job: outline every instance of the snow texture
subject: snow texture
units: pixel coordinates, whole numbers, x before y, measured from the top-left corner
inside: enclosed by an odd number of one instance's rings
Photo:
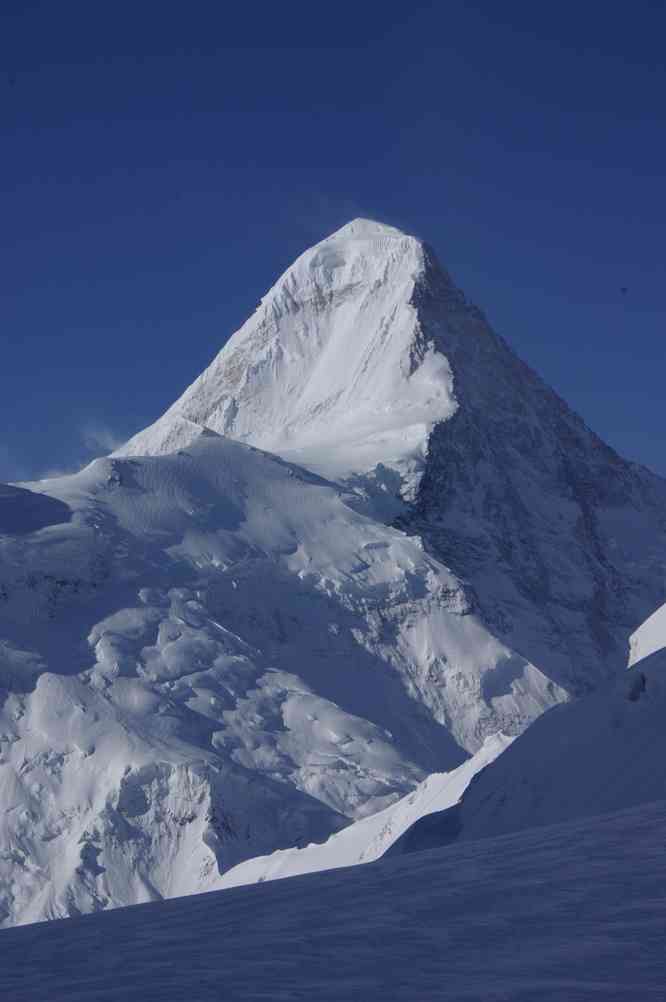
[[[214,361],[157,423],[135,437],[119,453],[162,454],[184,445],[204,427],[269,450],[347,484],[372,502],[375,516],[394,520],[439,556],[464,585],[465,598],[491,631],[571,694],[584,694],[625,666],[627,637],[666,597],[666,482],[620,457],[606,445],[511,350],[455,285],[423,242],[380,223],[359,218],[303,254],[266,295],[257,311],[223,348]],[[511,685],[512,667],[506,664],[503,685]]]
[[[542,716],[485,770],[476,776],[459,804],[434,817],[419,820],[393,845],[392,852],[415,851],[460,840],[473,840],[634,806],[666,798],[666,774],[663,765],[666,755],[666,652],[662,651],[641,667],[622,673],[615,682],[588,696],[553,709]]]
[[[251,859],[231,869],[221,879],[220,886],[225,888],[301,874],[371,862],[383,856],[392,845],[422,817],[445,810],[456,804],[475,775],[498,756],[510,743],[512,739],[499,734],[486,740],[478,752],[455,770],[448,773],[434,773],[427,777],[414,791],[387,808],[352,824],[332,836],[323,844],[312,844],[301,849],[278,850],[270,855]]]
[[[654,654],[666,648],[666,605],[663,605],[650,616],[630,637],[630,654],[629,667],[632,667]]]
[[[334,478],[365,472],[380,463],[400,469],[410,479],[422,468],[429,433],[435,422],[450,416],[456,408],[449,363],[424,336],[412,301],[416,281],[425,268],[425,252],[421,242],[391,227],[359,218],[300,256],[263,299],[257,311],[230,340],[210,366],[156,424],[135,436],[119,453],[132,455],[159,454],[187,445],[199,425],[278,454]]]
[[[666,804],[661,802],[628,811],[346,869],[5,931],[0,938],[4,993],[14,1002],[180,1002],[187,998],[199,1002],[316,999],[320,1002],[430,1002],[440,998],[461,1002],[642,1002],[663,1000],[666,971],[663,932],[666,921],[666,870],[663,859]]]
[[[208,432],[176,454],[145,458],[97,460],[79,474],[23,487],[42,499],[55,520],[32,532],[0,536],[0,683],[4,688],[0,720],[0,909],[4,925],[28,922],[215,888],[224,872],[248,858],[324,840],[343,825],[387,807],[439,768],[454,768],[499,730],[515,735],[565,692],[492,636],[468,609],[458,580],[415,539],[357,512],[336,487],[284,461]],[[512,664],[512,685],[490,685],[488,678]]]

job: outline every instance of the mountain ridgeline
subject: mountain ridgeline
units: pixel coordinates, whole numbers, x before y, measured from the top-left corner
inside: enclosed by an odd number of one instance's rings
[[[448,357],[458,407],[450,419],[436,423],[430,434],[425,467],[414,505],[401,523],[410,531],[419,531],[436,554],[466,583],[469,600],[493,632],[577,696],[626,666],[628,636],[664,598],[666,583],[666,482],[643,467],[623,459],[584,425],[583,421],[491,329],[482,313],[457,294],[431,254],[426,254],[426,267],[415,286],[413,302],[426,338]]]

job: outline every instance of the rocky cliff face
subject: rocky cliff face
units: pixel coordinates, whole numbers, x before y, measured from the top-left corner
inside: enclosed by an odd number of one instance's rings
[[[435,553],[466,583],[469,600],[491,629],[576,695],[584,692],[625,665],[628,636],[664,598],[666,555],[666,483],[648,470],[625,461],[589,430],[577,415],[494,334],[481,312],[454,291],[430,254],[412,299],[426,339],[448,358],[458,407],[450,419],[437,423],[430,435],[425,469],[414,506],[400,524],[422,534]]]

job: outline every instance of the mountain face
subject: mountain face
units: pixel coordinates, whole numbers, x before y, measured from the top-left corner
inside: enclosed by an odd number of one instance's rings
[[[228,342],[214,361],[158,422],[133,438],[119,453],[125,455],[163,454],[188,443],[199,425],[282,456],[334,479],[373,470],[380,464],[398,469],[412,491],[423,464],[430,429],[457,409],[448,361],[422,329],[413,300],[417,282],[426,270],[426,250],[420,242],[390,227],[358,219],[303,254],[266,295],[256,312]]]
[[[450,776],[418,789],[444,798],[461,790],[500,738],[517,736],[547,709],[599,684],[625,657],[625,636],[664,599],[666,487],[658,478],[614,455],[492,332],[418,240],[381,225],[358,219],[300,257],[209,367],[161,419],[117,452],[73,476],[0,488],[0,921],[9,925],[220,887],[227,872],[258,856],[326,840],[346,853],[352,841],[334,838],[339,829],[388,809],[394,831],[415,814],[393,806],[434,772]]]
[[[595,693],[550,710],[517,739],[515,749],[506,751],[513,740],[499,733],[487,739],[477,753],[451,772],[430,775],[410,793],[388,807],[333,834],[325,843],[279,851],[239,863],[223,876],[220,887],[230,887],[375,861],[379,858],[427,850],[460,841],[483,839],[666,800],[666,775],[662,767],[666,749],[663,721],[666,710],[666,606],[662,606],[630,637],[630,669],[611,683],[603,683]]]
[[[666,483],[643,468],[622,459],[593,433],[494,333],[479,310],[468,303],[425,245],[393,228],[358,219],[302,255],[269,292],[256,312],[225,346],[210,366],[155,425],[133,438],[121,454],[169,453],[204,426],[300,463],[332,479],[342,479],[374,501],[374,512],[416,535],[464,584],[465,598],[492,632],[572,694],[584,693],[625,666],[627,637],[666,596]],[[512,686],[511,667],[507,664],[502,687]]]
[[[0,491],[0,805],[0,910],[6,925],[212,889],[227,870],[252,857],[325,839],[345,824],[387,807],[435,770],[455,768],[499,729],[515,734],[566,693],[492,635],[469,609],[458,580],[414,538],[354,510],[347,494],[314,474],[212,432],[204,432],[183,451],[155,457],[98,459],[78,475]],[[508,663],[516,680],[510,689],[487,684],[492,672],[502,677]]]
[[[416,300],[423,327],[448,355],[459,407],[450,420],[437,424],[429,438],[428,459],[414,508],[403,522],[406,528],[424,535],[433,551],[468,584],[470,601],[491,629],[575,695],[583,693],[625,668],[627,637],[664,598],[666,555],[666,483],[647,470],[622,459],[604,443],[494,334],[479,311],[450,296],[447,281],[433,265],[418,288]]]
[[[387,854],[391,848],[422,819],[447,810],[457,804],[475,775],[490,764],[506,749],[513,739],[499,733],[486,739],[479,751],[461,765],[447,773],[433,773],[407,795],[384,809],[357,821],[330,836],[324,843],[276,851],[268,855],[252,858],[233,867],[222,876],[219,887],[227,888],[372,862]]]

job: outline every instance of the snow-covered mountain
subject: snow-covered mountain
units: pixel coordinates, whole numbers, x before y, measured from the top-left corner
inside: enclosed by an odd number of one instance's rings
[[[409,534],[418,534],[464,584],[466,598],[493,633],[572,693],[586,692],[626,664],[626,638],[666,597],[666,483],[645,469],[622,459],[598,438],[510,349],[459,291],[424,243],[389,226],[357,219],[303,254],[266,295],[256,312],[228,342],[212,363],[161,419],[118,451],[130,455],[167,453],[188,442],[203,426],[281,455],[333,479],[343,479],[373,499],[375,514],[398,519]],[[500,692],[512,685],[512,668],[507,663],[502,682],[494,676]],[[414,502],[400,510],[398,495]]]
[[[369,857],[423,813],[431,794],[441,807],[452,803],[504,734],[513,738],[550,707],[598,684],[626,659],[626,637],[664,598],[666,484],[615,455],[495,335],[418,240],[380,224],[357,220],[304,254],[266,296],[259,309],[166,415],[112,457],[96,461],[76,476],[0,488],[0,919],[7,925],[220,887],[227,872],[256,857],[327,841],[296,859]],[[343,826],[368,819],[367,827],[334,837]],[[397,802],[418,787],[412,803]]]
[[[604,683],[592,694],[548,712],[516,740],[516,748],[495,762],[514,740],[501,734],[488,737],[479,751],[452,772],[428,776],[415,790],[390,806],[333,834],[325,843],[278,851],[240,863],[225,874],[219,886],[228,887],[370,862],[383,856],[424,850],[462,840],[490,838],[510,832],[615,811],[666,798],[666,773],[662,766],[666,753],[666,733],[662,725],[666,710],[666,606],[660,607],[630,638],[629,672],[623,672],[613,684]]]
[[[247,858],[324,839],[342,825],[388,806],[433,771],[455,767],[499,729],[514,734],[566,693],[491,635],[468,607],[458,580],[414,538],[356,511],[338,488],[275,457],[208,432],[174,455],[98,460],[76,475],[3,491],[0,502],[0,565],[0,677],[4,695],[0,719],[0,832],[0,901],[6,925],[218,887],[221,873]],[[488,674],[523,663],[513,688],[483,696]],[[447,686],[432,670],[432,662],[455,666]]]
[[[126,455],[162,454],[188,444],[201,426],[280,455],[334,479],[372,470],[379,464],[399,468],[412,490],[422,469],[429,433],[435,423],[451,416],[457,408],[448,361],[422,329],[413,300],[416,285],[426,271],[427,250],[419,241],[389,226],[359,218],[300,256],[265,296],[256,312],[227,343],[214,361],[159,421],[133,438],[119,453]]]

